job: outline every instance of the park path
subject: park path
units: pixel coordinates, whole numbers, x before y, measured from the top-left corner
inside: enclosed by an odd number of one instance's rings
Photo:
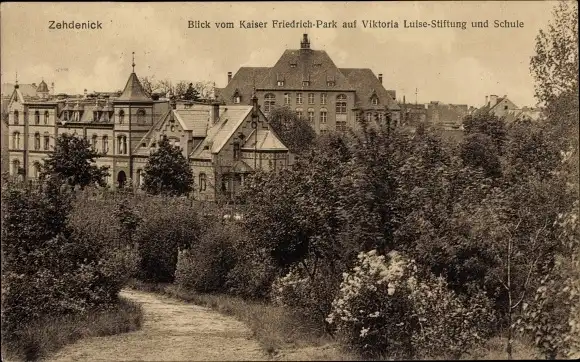
[[[220,314],[207,308],[182,302],[175,299],[153,293],[130,290],[122,290],[121,296],[141,304],[144,312],[144,321],[141,330],[111,336],[86,338],[65,347],[52,356],[48,361],[198,361],[217,360],[221,361],[238,360],[267,360],[267,356],[262,351],[256,340],[252,339],[250,330],[240,321]]]

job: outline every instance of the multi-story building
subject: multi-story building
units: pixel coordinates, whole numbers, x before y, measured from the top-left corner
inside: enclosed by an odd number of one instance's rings
[[[384,89],[382,74],[376,75],[368,68],[338,68],[325,51],[311,49],[308,35],[304,34],[299,49],[286,50],[273,67],[241,67],[232,78],[232,73],[228,72],[228,82],[225,88],[216,90],[218,99],[226,104],[249,104],[251,96],[255,91],[262,109],[266,115],[275,107],[284,106],[293,110],[300,116],[308,119],[317,133],[323,133],[329,130],[343,130],[349,127],[353,128],[357,126],[357,119],[361,115],[369,120],[384,119],[388,113],[396,125],[400,119],[400,108],[395,99],[395,91]]]
[[[166,99],[153,99],[145,93],[133,69],[123,91],[119,93],[98,93],[81,96],[51,95],[44,81],[37,87],[37,96],[25,95],[16,84],[6,106],[10,171],[13,176],[25,179],[38,178],[42,160],[54,150],[56,137],[65,133],[85,138],[103,156],[97,159],[97,165],[109,166],[110,176],[106,183],[116,188],[122,188],[131,184],[139,188],[143,181],[143,170],[150,152],[156,149],[159,141],[163,137],[169,138],[173,144],[182,148],[184,156],[189,159],[196,181],[194,194],[198,199],[213,200],[222,196],[232,197],[246,175],[258,169],[277,170],[288,166],[288,150],[277,137],[259,107],[255,97],[252,105],[234,105],[204,104]]]
[[[492,95],[488,96],[485,96],[485,101],[484,106],[478,109],[475,113],[489,113],[501,118],[503,117],[508,123],[517,119],[521,119],[526,118],[534,120],[538,120],[541,116],[541,110],[537,108],[527,107],[520,108],[516,105],[505,95],[503,97],[499,97],[496,95]]]

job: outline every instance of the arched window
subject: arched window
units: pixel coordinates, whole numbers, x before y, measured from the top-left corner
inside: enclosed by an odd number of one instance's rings
[[[105,134],[102,138],[102,152],[105,154],[107,154],[109,150],[108,136],[106,135]]]
[[[205,191],[207,186],[206,183],[206,174],[204,173],[200,173],[199,176],[199,191]]]
[[[378,97],[374,96],[373,96],[371,100],[372,105],[378,105]]]
[[[37,109],[37,111],[35,111],[35,117],[34,115],[35,123],[36,124],[38,124],[36,125],[40,124],[40,113]]]
[[[12,148],[15,149],[19,149],[20,147],[20,133],[16,131],[16,132],[13,133],[13,143]]]
[[[16,109],[14,112],[14,122],[12,122],[16,125],[20,124],[19,123],[19,113]]]
[[[120,110],[118,114],[119,121],[117,122],[120,124],[122,124],[124,121],[124,117],[125,113],[124,110]]]
[[[34,149],[36,150],[40,150],[41,138],[40,133],[38,132],[36,132],[34,136]]]
[[[298,118],[302,118],[303,116],[303,109],[301,108],[296,108],[296,114]]]
[[[93,134],[91,142],[93,149],[97,150],[97,142],[98,136],[95,134]]]
[[[40,175],[41,170],[41,166],[39,162],[37,160],[35,163],[34,161],[33,168],[34,174],[34,178],[38,179]]]
[[[45,111],[44,114],[44,124],[47,125],[49,120],[49,111]]]
[[[384,120],[385,118],[383,113],[378,113],[377,118],[378,122],[380,122],[380,123],[384,122]]]
[[[117,150],[119,151],[116,153],[121,154],[127,154],[127,140],[126,136],[122,135],[120,136],[118,136],[118,145]]]
[[[265,95],[264,110],[264,112],[268,113],[273,109],[273,105],[274,107],[276,102],[275,99],[275,95],[270,93]]]
[[[12,175],[17,176],[19,174],[20,168],[20,161],[16,159],[12,161]]]
[[[314,123],[315,113],[313,108],[308,108],[308,119],[310,123]]]
[[[145,117],[146,113],[145,110],[141,109],[140,108],[137,112],[137,123],[139,124],[143,124],[145,121]]]
[[[46,132],[45,131],[44,138],[44,150],[49,150],[50,144],[50,137],[48,133]]]
[[[346,103],[347,98],[345,94],[339,94],[336,99],[336,114],[345,114],[347,113],[346,108],[347,110],[347,101]]]
[[[372,113],[368,112],[367,114],[366,112],[366,121],[370,123],[371,121],[372,123]]]

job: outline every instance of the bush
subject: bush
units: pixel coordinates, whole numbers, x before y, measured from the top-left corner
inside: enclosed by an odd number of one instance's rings
[[[385,356],[396,359],[417,357],[450,356],[456,358],[486,337],[484,331],[493,319],[486,298],[483,296],[464,304],[447,286],[443,279],[434,279],[423,281],[417,279],[417,269],[414,263],[395,251],[389,253],[386,258],[373,251],[359,254],[357,263],[350,273],[345,273],[338,295],[332,304],[332,311],[327,319],[329,323],[336,326],[339,333],[347,341],[348,345],[364,356]]]
[[[188,248],[196,244],[202,230],[201,224],[196,211],[189,200],[183,199],[156,197],[141,197],[135,205],[136,210],[143,218],[135,232],[134,240],[138,246],[140,262],[138,274],[138,278],[144,281],[157,282],[174,282],[175,273],[178,256],[178,250]]]
[[[2,326],[8,340],[18,337],[19,330],[41,318],[74,314],[84,314],[107,306],[117,302],[118,293],[135,268],[135,253],[130,249],[112,249],[101,239],[93,239],[92,235],[83,233],[86,229],[81,230],[67,220],[71,207],[71,194],[58,183],[50,180],[39,188],[35,187],[16,187],[11,185],[3,191],[3,204],[2,247],[3,251],[2,278]]]
[[[277,271],[273,261],[269,254],[264,250],[254,249],[242,241],[237,243],[235,247],[237,254],[236,263],[227,275],[227,288],[229,293],[247,299],[264,300],[269,297],[271,287]]]
[[[194,245],[189,249],[180,251],[179,254],[175,276],[176,283],[182,287],[194,290],[200,292],[225,292],[227,279],[229,273],[236,263],[236,252],[234,248],[236,235],[236,226],[232,224],[224,224],[216,223],[204,233],[198,243]]]

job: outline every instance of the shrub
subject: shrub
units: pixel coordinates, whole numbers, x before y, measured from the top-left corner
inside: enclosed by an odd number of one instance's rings
[[[329,323],[336,326],[339,333],[347,341],[348,345],[364,356],[386,356],[393,358],[432,357],[433,355],[456,358],[475,344],[485,339],[485,329],[493,319],[487,299],[483,296],[464,304],[447,286],[443,279],[429,279],[422,281],[417,279],[417,269],[413,262],[394,250],[386,256],[379,255],[374,251],[359,254],[357,263],[350,273],[345,273],[337,296],[332,305],[332,311],[327,319]]]
[[[194,245],[189,249],[180,251],[175,274],[175,280],[178,285],[185,288],[190,288],[199,292],[225,292],[226,288],[227,276],[235,264],[236,260],[236,252],[234,248],[234,244],[236,236],[235,232],[236,228],[234,224],[223,224],[217,223],[208,229],[201,237],[198,243]]]
[[[265,250],[255,249],[251,247],[246,243],[238,241],[235,247],[237,254],[236,263],[228,274],[226,284],[229,293],[235,295],[248,299],[264,300],[269,297],[271,286],[277,272],[271,257]]]
[[[138,246],[140,260],[138,274],[138,278],[144,281],[159,282],[174,282],[175,273],[179,249],[185,249],[195,245],[202,231],[201,225],[196,211],[188,199],[181,199],[158,197],[142,197],[135,206],[136,210],[143,218],[135,232],[134,239]]]

